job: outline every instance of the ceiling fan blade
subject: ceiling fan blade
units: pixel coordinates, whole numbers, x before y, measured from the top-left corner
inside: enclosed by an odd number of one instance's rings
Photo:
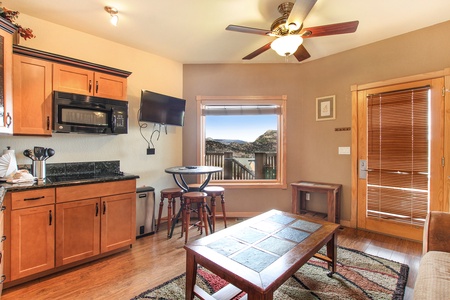
[[[244,33],[256,34],[260,35],[264,35],[266,36],[270,34],[272,32],[269,30],[261,29],[248,27],[236,25],[228,25],[226,28],[226,30],[239,32]]]
[[[288,29],[289,24],[293,23],[297,24],[295,30],[298,30],[300,28],[304,21],[307,16],[317,1],[318,0],[297,0],[294,5],[290,13],[286,23]]]
[[[309,53],[303,45],[300,45],[297,50],[293,55],[296,57],[299,62],[307,59],[311,56],[310,55]]]
[[[243,59],[245,60],[249,60],[270,49],[271,48],[270,46],[272,42],[271,42],[267,44],[258,49],[244,57]]]
[[[349,21],[351,22],[346,22],[327,25],[312,27],[302,29],[299,34],[304,38],[316,37],[323,36],[340,34],[351,33],[355,32],[358,26],[359,21]]]

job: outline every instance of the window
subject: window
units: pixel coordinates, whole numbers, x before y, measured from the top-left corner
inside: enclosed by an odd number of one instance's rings
[[[211,181],[223,185],[247,187],[253,186],[286,188],[285,153],[285,122],[286,96],[268,97],[212,97],[198,96],[197,99],[199,120],[200,154],[198,159],[201,165],[218,166],[223,168],[222,172],[214,174]]]

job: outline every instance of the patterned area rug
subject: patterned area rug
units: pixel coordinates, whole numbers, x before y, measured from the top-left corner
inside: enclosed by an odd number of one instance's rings
[[[338,260],[337,271],[332,278],[325,276],[328,272],[326,262],[313,258],[302,267],[275,292],[274,299],[281,299],[285,300],[294,299],[342,299],[403,299],[409,269],[407,265],[378,257],[348,248],[338,247]],[[142,293],[131,300],[145,299],[176,300],[185,298],[185,273],[159,286]],[[199,268],[196,283],[203,289],[211,294],[227,284],[225,281],[203,268]]]

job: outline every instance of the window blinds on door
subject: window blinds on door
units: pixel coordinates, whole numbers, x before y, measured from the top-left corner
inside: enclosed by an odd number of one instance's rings
[[[425,219],[428,208],[429,146],[428,134],[429,86],[420,88],[370,95],[366,98],[368,102],[368,164],[367,191],[367,216],[382,219],[387,219],[405,223],[422,225]]]

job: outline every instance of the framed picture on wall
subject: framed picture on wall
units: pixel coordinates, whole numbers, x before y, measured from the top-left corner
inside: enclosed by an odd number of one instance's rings
[[[336,118],[335,99],[335,95],[331,95],[333,96],[328,96],[316,98],[316,121],[332,120]]]

